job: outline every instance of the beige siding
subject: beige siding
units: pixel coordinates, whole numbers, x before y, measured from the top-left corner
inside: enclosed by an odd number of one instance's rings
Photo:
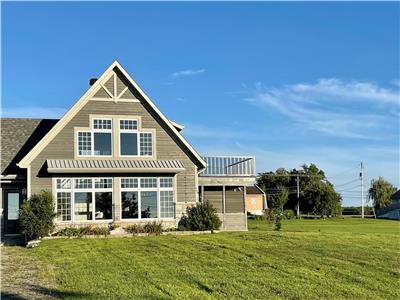
[[[104,85],[111,94],[114,95],[114,76],[111,76],[111,77]]]
[[[35,193],[43,189],[51,190],[52,186],[51,178],[41,177],[40,171],[44,164],[46,159],[74,159],[74,127],[90,127],[89,114],[102,115],[124,115],[141,116],[142,126],[143,129],[154,129],[156,138],[154,151],[157,159],[165,160],[169,159],[180,160],[184,165],[186,170],[177,175],[177,201],[182,203],[189,202],[195,202],[197,197],[196,178],[196,167],[191,160],[167,132],[152,116],[141,103],[137,102],[130,103],[126,102],[96,101],[90,100],[82,109],[45,148],[31,163],[31,193]],[[114,127],[119,125],[114,123]],[[181,212],[177,211],[177,215]]]
[[[226,187],[226,200],[225,198],[226,206],[226,212],[229,213],[243,213],[244,211],[244,198],[243,191],[236,188],[237,189],[231,189],[233,188]]]
[[[223,211],[223,194],[222,187],[205,187],[204,190],[204,201],[209,201],[217,211],[218,213],[222,213]]]

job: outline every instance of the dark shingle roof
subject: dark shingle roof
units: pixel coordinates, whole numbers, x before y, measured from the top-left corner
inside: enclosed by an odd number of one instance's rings
[[[263,194],[257,187],[253,186],[250,186],[246,187],[246,194]]]
[[[1,174],[16,174],[19,169],[16,165],[44,136],[57,122],[59,120],[49,119],[38,119],[16,118],[1,118],[1,150],[0,154],[1,158]]]

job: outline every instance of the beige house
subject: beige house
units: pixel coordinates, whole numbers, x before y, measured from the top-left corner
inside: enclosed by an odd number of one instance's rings
[[[250,163],[233,157],[236,165],[227,167],[228,173],[218,175],[218,181],[207,166],[206,158],[199,155],[180,133],[184,127],[168,119],[142,90],[118,62],[114,62],[97,80],[91,80],[87,91],[60,120],[14,119],[1,119],[1,128],[1,167],[2,227],[5,234],[18,232],[18,211],[23,199],[44,189],[52,191],[56,203],[57,217],[56,224],[60,227],[92,224],[105,225],[115,221],[128,224],[159,220],[166,226],[176,226],[188,206],[207,199],[214,201],[223,222],[223,229],[247,230],[245,211],[245,187],[254,184],[255,178],[254,158],[250,170],[244,175],[234,170]],[[217,189],[222,193],[214,199],[213,189]]]
[[[262,215],[264,211],[267,207],[266,196],[262,189],[255,185],[253,186],[248,186],[246,189],[246,210],[248,214],[255,215]]]

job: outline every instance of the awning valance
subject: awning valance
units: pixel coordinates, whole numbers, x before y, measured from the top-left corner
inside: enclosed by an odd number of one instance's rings
[[[177,160],[107,160],[103,159],[97,160],[86,160],[58,159],[47,159],[47,171],[50,173],[177,173],[185,170],[183,163]]]

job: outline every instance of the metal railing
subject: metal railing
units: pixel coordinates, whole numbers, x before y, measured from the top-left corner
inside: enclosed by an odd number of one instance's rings
[[[205,156],[203,158],[207,164],[207,168],[199,175],[201,176],[256,176],[255,165],[255,156]]]

